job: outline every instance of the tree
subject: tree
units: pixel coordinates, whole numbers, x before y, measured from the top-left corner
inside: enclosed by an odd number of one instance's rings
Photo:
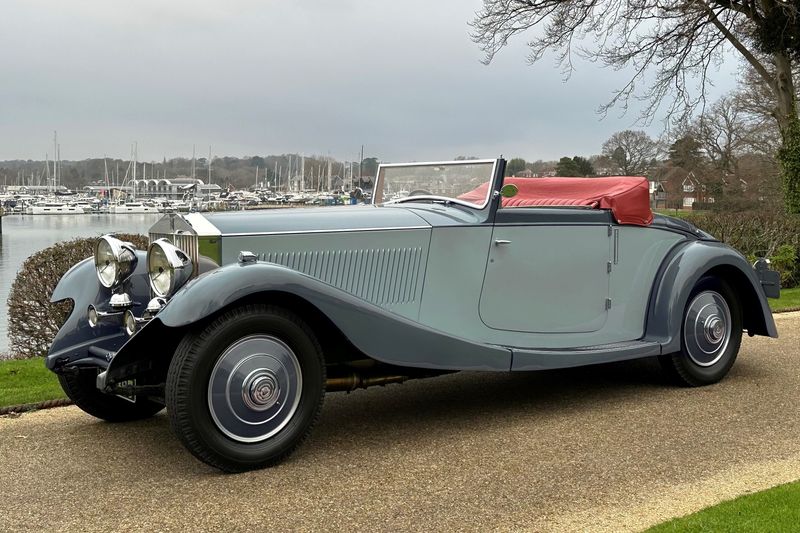
[[[590,176],[595,174],[595,171],[591,162],[587,159],[580,156],[576,156],[572,158],[577,171],[576,175],[585,177]]]
[[[569,76],[575,49],[584,57],[618,70],[625,69],[632,73],[629,79],[600,110],[606,111],[614,105],[626,109],[631,97],[643,100],[645,105],[640,118],[651,121],[660,109],[679,122],[687,122],[697,108],[705,105],[710,71],[722,62],[730,51],[735,51],[755,72],[774,97],[773,113],[782,135],[782,146],[778,155],[782,168],[786,205],[790,212],[800,213],[800,131],[793,68],[800,57],[800,12],[796,1],[768,0],[483,0],[483,6],[472,23],[472,39],[482,47],[487,64],[515,35],[534,29],[529,43],[531,63],[540,60],[548,50],[555,51],[560,64]],[[581,41],[589,38],[595,41],[588,46],[579,48]]]
[[[651,163],[659,154],[659,144],[642,131],[625,130],[614,134],[603,144],[602,153],[613,161],[619,168],[622,175],[639,175],[644,174]]]
[[[558,162],[556,166],[556,176],[567,176],[571,177],[576,175],[578,171],[577,166],[574,161],[570,158],[565,156],[561,158]]]
[[[588,159],[579,156],[575,156],[572,158],[566,157],[562,157],[556,165],[556,175],[564,177],[576,177],[594,175],[594,170],[592,164]]]
[[[607,176],[611,174],[610,170],[617,165],[609,156],[600,154],[601,155],[593,155],[588,159],[592,165],[595,175],[603,175]]]
[[[377,158],[373,157],[368,157],[363,160],[361,166],[361,175],[374,177],[377,173],[379,162]]]
[[[506,166],[506,176],[513,176],[522,171],[526,170],[526,161],[521,158],[514,158],[509,160]]]
[[[670,145],[668,161],[674,167],[680,168],[687,172],[700,171],[705,162],[703,154],[701,151],[701,144],[692,134],[688,133],[679,137]]]
[[[748,126],[743,120],[741,111],[732,97],[726,96],[715,102],[711,109],[697,120],[692,129],[696,138],[701,145],[713,168],[722,174],[735,174],[737,170],[738,158],[745,145],[745,138],[748,133]]]
[[[752,68],[743,68],[739,83],[739,87],[731,96],[740,113],[740,117],[747,124],[748,134],[744,140],[748,148],[757,153],[771,157],[775,156],[780,148],[782,140],[779,126],[774,116],[774,110],[777,106],[774,95],[770,89]]]
[[[554,161],[550,161],[536,160],[528,165],[536,176],[546,175],[552,172],[554,172],[557,164],[558,163]]]

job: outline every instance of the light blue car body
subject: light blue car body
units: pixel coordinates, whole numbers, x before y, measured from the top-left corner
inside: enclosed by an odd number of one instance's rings
[[[398,366],[445,370],[519,371],[566,367],[671,353],[680,350],[681,320],[693,287],[704,275],[722,276],[736,291],[743,308],[743,326],[751,335],[778,335],[759,278],[743,256],[685,222],[660,216],[648,227],[619,225],[607,210],[548,207],[500,208],[503,165],[498,164],[490,203],[483,209],[433,202],[208,214],[168,215],[151,229],[151,238],[170,237],[181,242],[203,272],[180,289],[149,323],[128,339],[119,326],[87,327],[85,311],[90,304],[102,310],[111,293],[99,285],[91,261],[76,265],[57,285],[52,300],[73,299],[74,311],[54,341],[46,364],[53,370],[95,365],[103,370],[102,387],[163,366],[187,330],[242,302],[262,301],[290,306],[307,318],[311,327],[338,335],[344,358],[368,358]],[[140,317],[150,296],[142,253],[129,287],[139,305],[134,310]],[[254,253],[258,261],[239,261],[242,250]]]

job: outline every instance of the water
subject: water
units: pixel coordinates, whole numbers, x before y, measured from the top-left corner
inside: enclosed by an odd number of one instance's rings
[[[108,232],[119,232],[147,234],[149,227],[163,215],[157,214],[110,214],[106,215],[7,215],[2,218],[2,235],[0,235],[0,354],[7,352],[9,347],[8,330],[8,314],[7,301],[11,286],[18,270],[25,259],[32,254],[57,242],[79,237],[97,236]]]

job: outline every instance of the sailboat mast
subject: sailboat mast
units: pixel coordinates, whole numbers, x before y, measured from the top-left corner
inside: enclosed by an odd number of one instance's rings
[[[57,175],[57,168],[56,164],[57,156],[57,131],[54,130],[54,153],[53,168],[52,187],[54,188],[56,183]],[[48,180],[48,192],[51,191],[51,185]]]
[[[136,173],[137,169],[138,149],[138,142],[135,141],[133,151],[133,173],[132,177],[133,179],[133,192],[132,197],[135,202],[136,196]]]

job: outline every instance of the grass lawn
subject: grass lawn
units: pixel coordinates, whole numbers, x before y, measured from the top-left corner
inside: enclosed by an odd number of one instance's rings
[[[30,403],[62,398],[66,397],[60,386],[56,375],[45,368],[43,357],[33,359],[0,361],[0,407]]]
[[[790,309],[800,309],[800,287],[796,287],[794,288],[781,290],[781,297],[778,299],[768,299],[769,305],[773,311],[778,311]]]
[[[702,211],[683,210],[683,209],[678,210],[661,208],[653,211],[656,213],[668,216],[675,218],[683,219],[693,214],[702,213]]]
[[[647,533],[690,532],[796,532],[800,523],[800,482],[795,482],[752,494],[740,497],[700,511],[694,514],[663,523],[647,530]]]

